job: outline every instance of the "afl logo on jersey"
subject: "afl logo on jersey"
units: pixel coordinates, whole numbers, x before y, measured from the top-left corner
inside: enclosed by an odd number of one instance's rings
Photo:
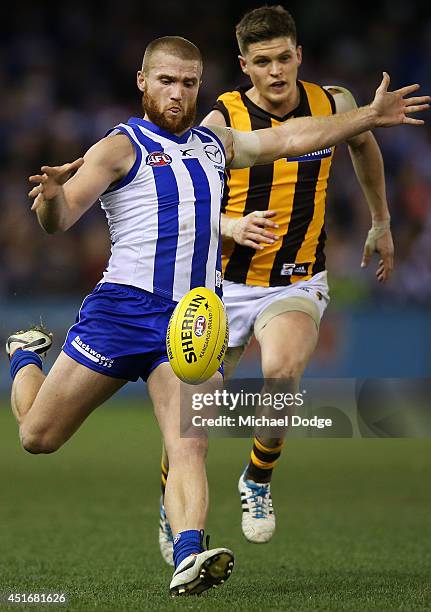
[[[201,316],[198,316],[194,324],[194,332],[196,336],[201,337],[204,333],[206,329],[207,326],[205,317],[203,315],[199,315]]]
[[[146,160],[146,164],[155,167],[170,165],[172,162],[171,156],[163,152],[153,152],[147,156]]]

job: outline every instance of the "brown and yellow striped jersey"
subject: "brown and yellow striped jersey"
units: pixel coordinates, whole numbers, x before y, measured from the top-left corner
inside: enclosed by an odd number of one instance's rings
[[[324,245],[326,237],[324,225],[327,183],[334,150],[329,148],[296,158],[281,159],[272,164],[243,169],[233,169],[228,172],[228,179],[221,211],[233,218],[244,216],[256,210],[274,210],[278,213],[273,219],[280,227],[273,232],[280,235],[279,240],[259,251],[235,243],[223,250],[223,264],[224,278],[231,281],[252,285],[269,286],[289,285],[299,280],[305,280],[325,269]],[[222,94],[213,108],[222,112],[229,127],[246,131],[278,126],[292,117],[316,115],[332,115],[335,111],[334,100],[328,92],[316,84],[299,81],[300,101],[298,107],[286,116],[279,118],[265,111],[252,102],[245,94],[249,86]]]

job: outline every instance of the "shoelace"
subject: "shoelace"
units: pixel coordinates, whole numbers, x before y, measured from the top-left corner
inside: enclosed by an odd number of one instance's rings
[[[269,485],[259,485],[248,481],[245,486],[252,491],[251,495],[247,496],[247,500],[249,500],[253,506],[253,518],[267,518],[269,510]]]

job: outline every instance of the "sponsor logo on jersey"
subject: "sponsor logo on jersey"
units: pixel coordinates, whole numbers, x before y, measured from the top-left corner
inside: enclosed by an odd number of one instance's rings
[[[194,324],[194,333],[197,337],[201,337],[205,332],[207,326],[205,317],[203,315],[199,315],[201,316],[198,316]]]
[[[324,148],[324,149],[309,153],[302,156],[294,157],[290,157],[286,158],[288,162],[306,162],[319,160],[331,156],[332,148]]]
[[[280,275],[285,276],[290,276],[294,275],[299,276],[308,276],[308,269],[311,263],[307,262],[308,263],[297,263],[299,264],[291,263],[284,263],[281,268]]]
[[[111,368],[114,362],[114,360],[110,358],[103,355],[96,350],[92,348],[89,344],[82,341],[78,334],[71,342],[72,346],[79,352],[91,361],[100,365],[107,368]]]
[[[204,148],[206,154],[209,159],[215,164],[222,164],[223,158],[222,153],[218,146],[214,144],[207,144]]]
[[[158,167],[170,165],[172,162],[172,157],[166,153],[162,152],[153,152],[147,156],[146,160],[146,164],[154,167]]]
[[[216,270],[215,281],[215,285],[217,288],[221,288],[222,284],[222,272],[218,270]]]

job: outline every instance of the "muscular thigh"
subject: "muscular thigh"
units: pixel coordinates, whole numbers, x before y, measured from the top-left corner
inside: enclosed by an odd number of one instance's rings
[[[289,377],[297,378],[301,376],[316,347],[318,336],[318,330],[314,319],[306,313],[298,311],[288,311],[280,314],[272,318],[260,332],[258,338],[261,348],[263,375],[268,378]]]
[[[25,420],[25,429],[27,433],[47,435],[61,444],[73,434],[91,412],[124,385],[127,381],[110,377],[91,370],[73,360],[62,351],[45,379]]]

